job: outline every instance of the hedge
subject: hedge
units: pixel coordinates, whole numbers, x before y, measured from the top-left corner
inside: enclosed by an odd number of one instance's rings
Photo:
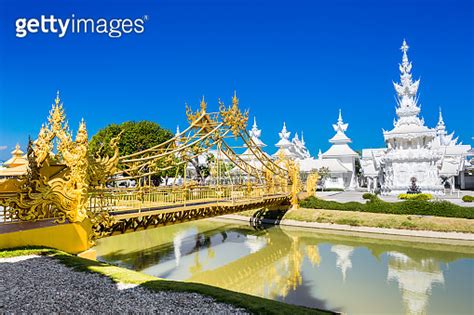
[[[326,201],[312,196],[300,201],[300,206],[305,208],[324,209],[330,210],[353,211],[376,213],[396,214],[405,215],[416,215],[431,216],[452,217],[472,219],[474,218],[474,207],[464,207],[456,205],[447,201],[431,201],[409,200],[402,202],[398,202],[392,203],[383,201],[374,195],[367,203],[352,202],[342,203],[334,201]]]
[[[474,200],[474,196],[466,195],[462,197],[462,200],[465,202],[473,202]]]
[[[406,194],[402,194],[398,195],[398,198],[404,200],[416,200],[423,201],[430,200],[434,197],[430,194],[422,193],[416,194],[412,194],[404,193]]]

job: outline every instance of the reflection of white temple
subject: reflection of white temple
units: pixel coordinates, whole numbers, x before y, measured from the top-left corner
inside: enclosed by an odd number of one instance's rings
[[[193,234],[190,230],[184,230],[175,234],[175,235],[173,239],[173,243],[174,251],[176,266],[179,266],[182,255],[181,249],[182,241],[187,237]]]
[[[352,246],[342,245],[335,245],[331,247],[331,251],[337,255],[336,263],[337,269],[338,267],[341,271],[344,282],[345,281],[347,272],[352,266],[351,257],[352,254],[354,249]]]
[[[426,313],[427,303],[434,283],[444,284],[444,277],[442,272],[439,268],[435,261],[430,259],[419,262],[415,261],[403,254],[396,252],[387,252],[390,259],[388,266],[388,273],[387,277],[388,281],[394,280],[398,282],[399,287],[402,293],[403,300],[406,307],[406,311],[411,314],[422,314]]]
[[[264,237],[259,237],[252,235],[247,235],[245,242],[246,247],[250,249],[250,251],[252,254],[257,252],[266,246],[267,242],[266,238]]]

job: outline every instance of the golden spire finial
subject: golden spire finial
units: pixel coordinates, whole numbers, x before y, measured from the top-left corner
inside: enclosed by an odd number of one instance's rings
[[[238,103],[239,101],[236,94],[236,90],[234,90],[234,95],[232,99],[233,106],[236,107],[238,106]]]
[[[206,112],[207,104],[205,101],[204,95],[203,94],[202,99],[200,105],[201,113],[205,113]]]
[[[57,107],[58,106],[60,102],[60,92],[61,91],[57,90],[57,94],[55,99],[55,103]]]

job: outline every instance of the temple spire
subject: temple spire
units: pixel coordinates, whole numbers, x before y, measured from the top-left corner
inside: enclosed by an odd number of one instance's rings
[[[339,112],[338,119],[336,124],[333,124],[333,130],[339,133],[343,133],[347,130],[348,126],[347,122],[346,125],[343,121],[341,109],[339,109]]]
[[[207,108],[207,103],[205,102],[205,98],[203,94],[202,99],[200,103],[200,107],[201,113],[205,113]]]
[[[287,131],[286,124],[286,122],[284,122],[283,125],[281,132],[279,133],[280,139],[288,140],[290,136],[291,133]]]
[[[442,114],[442,110],[440,106],[439,109],[439,116],[438,125],[445,125]]]
[[[258,127],[255,115],[254,118],[254,122],[252,128],[249,132],[250,135],[253,141],[257,146],[262,147],[266,146],[260,139],[261,135],[261,131]]]

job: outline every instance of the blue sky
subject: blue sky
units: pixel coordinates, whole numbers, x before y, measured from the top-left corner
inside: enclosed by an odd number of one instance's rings
[[[429,126],[435,126],[440,105],[448,128],[454,130],[463,142],[472,144],[474,67],[473,62],[473,1],[340,0],[326,1],[190,1],[131,1],[0,0],[0,150],[0,159],[6,159],[15,143],[26,145],[28,135],[36,137],[41,124],[45,121],[56,91],[60,90],[70,125],[74,130],[82,117],[86,120],[90,136],[108,123],[148,119],[172,130],[185,125],[184,102],[197,107],[201,96],[205,95],[211,109],[216,109],[218,96],[228,103],[236,89],[242,106],[256,116],[263,133],[262,137],[272,154],[283,120],[291,132],[304,130],[305,139],[312,154],[316,155],[319,148],[327,149],[339,108],[349,125],[348,134],[352,139],[354,149],[383,146],[382,128],[391,129],[395,113],[395,94],[391,83],[399,78],[398,64],[401,59],[400,45],[404,37],[408,40],[415,79],[421,77],[420,96],[422,115]],[[130,34],[117,39],[91,34],[68,34],[62,39],[53,34],[31,34],[24,38],[15,38],[15,19],[37,17],[43,14],[64,18],[72,16],[98,18],[138,18],[148,16],[143,34]]]

